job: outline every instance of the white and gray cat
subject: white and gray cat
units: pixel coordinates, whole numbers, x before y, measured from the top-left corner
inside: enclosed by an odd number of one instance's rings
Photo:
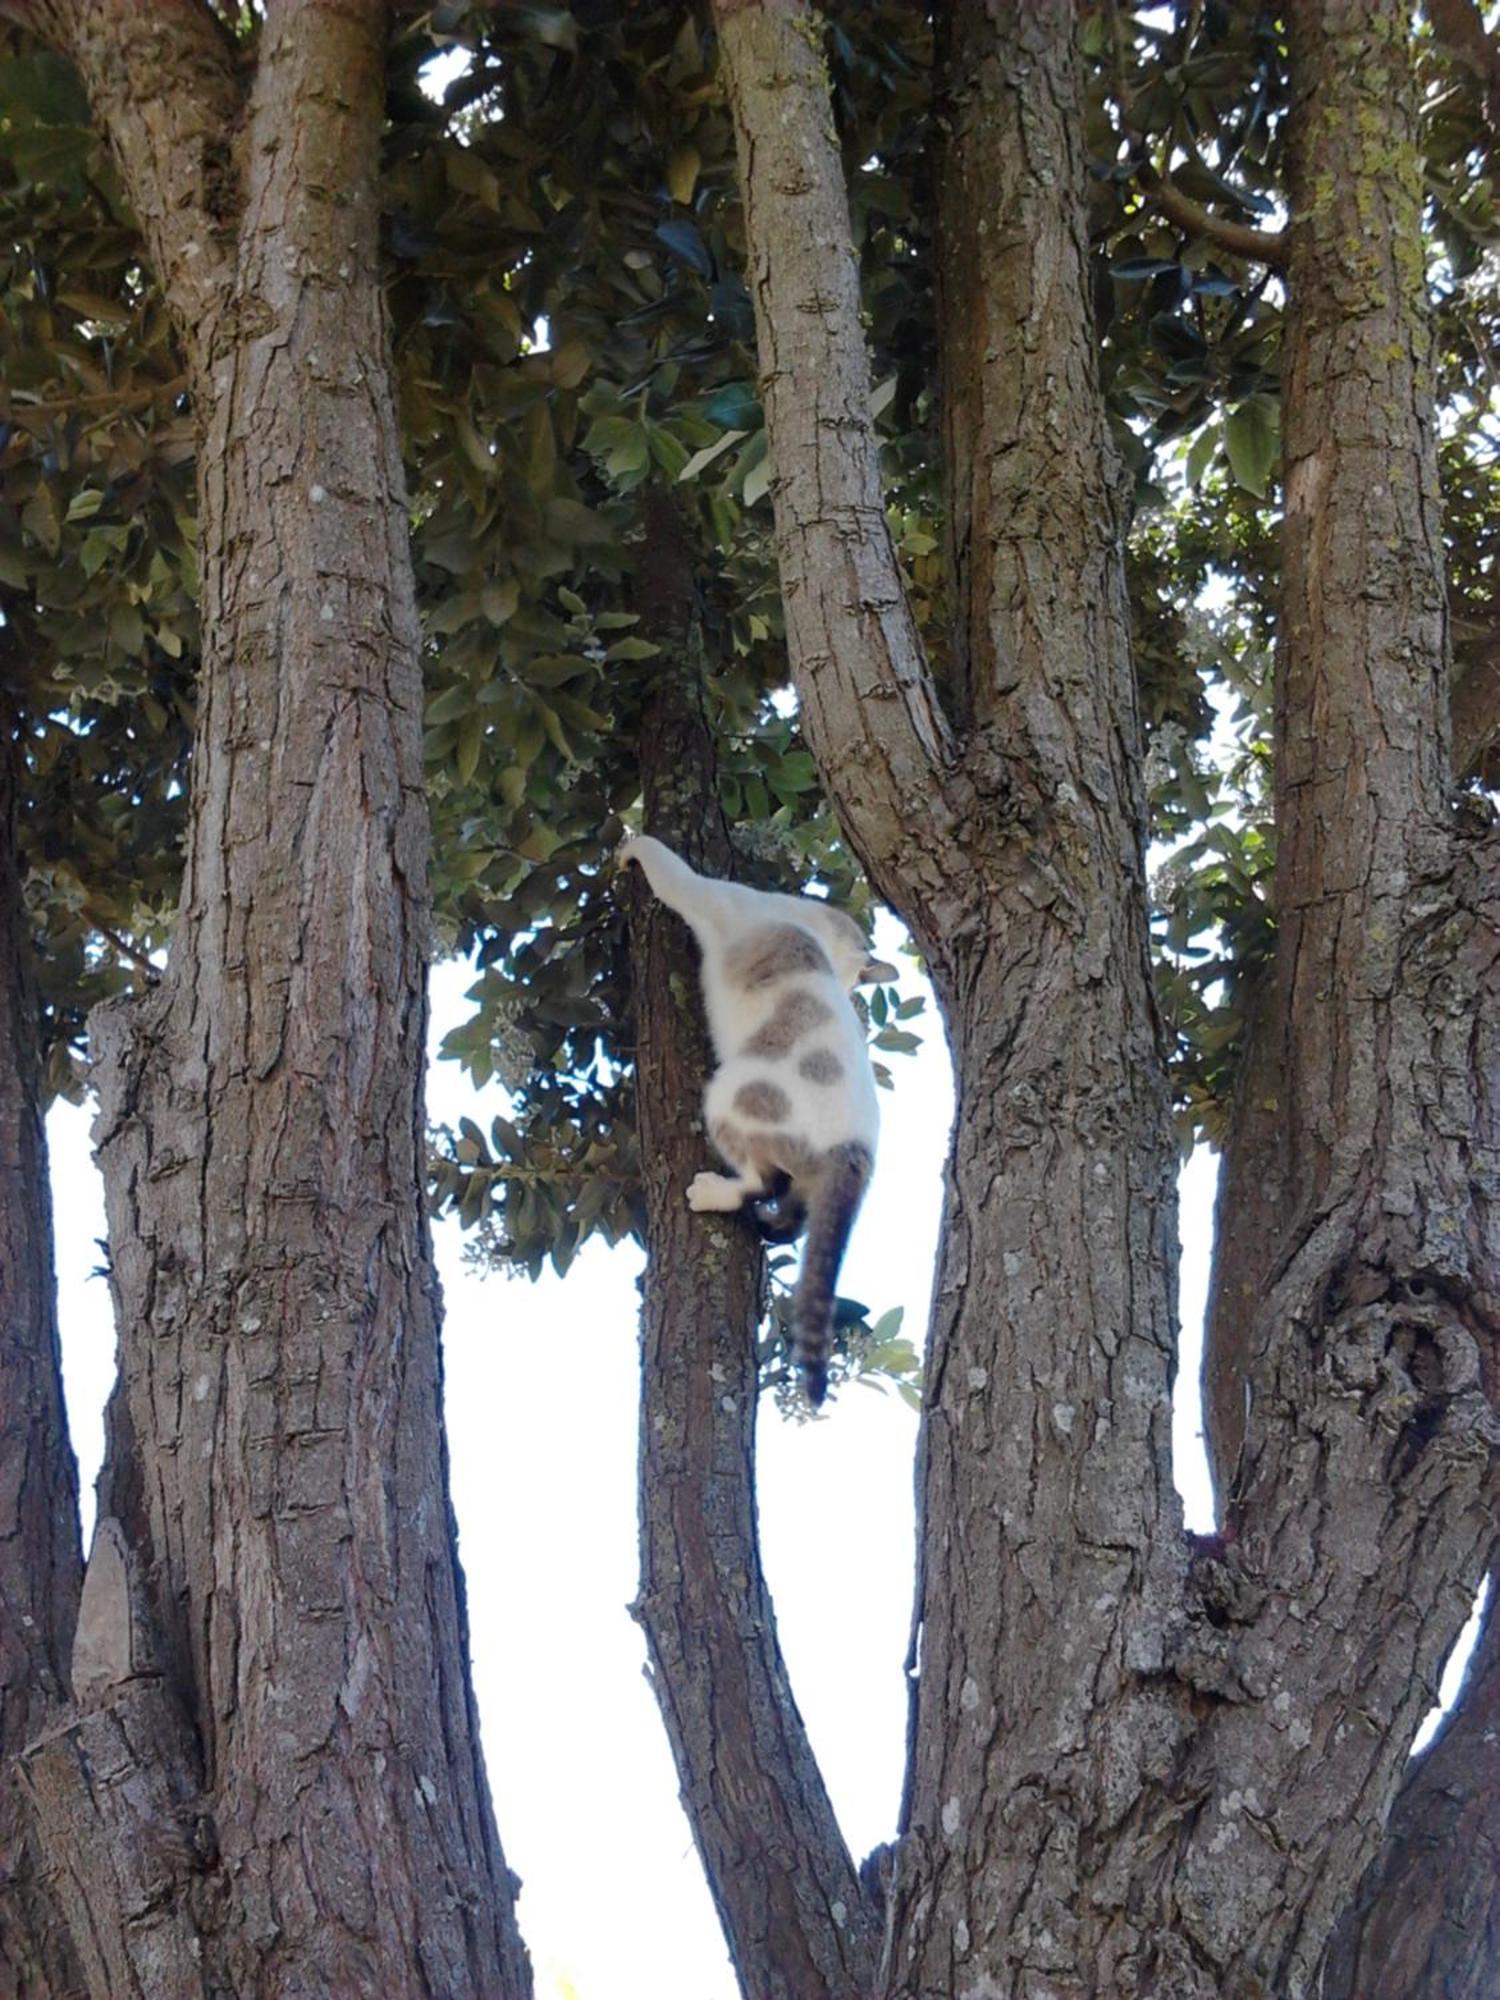
[[[714,1147],[734,1173],[699,1172],[687,1192],[696,1211],[733,1212],[749,1203],[766,1233],[781,1240],[808,1231],[793,1306],[794,1356],[808,1399],[815,1407],[825,1399],[836,1278],[873,1163],[880,1114],[863,1026],[848,996],[854,985],[896,978],[895,968],[875,959],[859,926],[849,915],[817,899],[765,892],[700,875],[654,837],[640,836],[622,845],[617,864],[638,863],[656,896],[685,919],[699,942],[704,1005],[719,1066],[705,1090],[705,1122]]]

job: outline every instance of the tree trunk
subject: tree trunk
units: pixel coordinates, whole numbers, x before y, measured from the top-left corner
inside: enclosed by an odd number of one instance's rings
[[[641,1591],[636,1610],[648,1641],[652,1675],[694,1835],[747,2000],[868,2000],[879,1931],[843,1842],[792,1695],[759,1556],[753,1480],[758,1380],[757,1334],[764,1308],[764,1265],[749,1219],[692,1215],[684,1191],[707,1157],[699,1107],[710,1061],[697,992],[696,954],[685,927],[638,886],[628,890],[638,1002],[637,1112],[648,1219],[640,1438]],[[641,738],[646,825],[706,873],[729,875],[735,862],[718,803],[712,738],[703,709],[703,634],[690,549],[671,501],[652,497],[639,587],[646,631],[663,649]]]
[[[270,0],[248,95],[208,10],[177,1],[60,11],[179,324],[199,419],[199,535],[205,639],[184,889],[168,974],[147,1001],[111,1005],[93,1025],[121,1358],[74,1672],[78,1711],[29,1753],[29,1783],[54,1863],[72,1867],[76,1930],[98,1998],[382,1992],[523,1999],[531,1989],[480,1756],[442,1429],[437,1289],[423,1204],[427,909],[420,647],[377,269],[378,145],[383,106],[384,6]]]
[[[58,1903],[41,1874],[35,1837],[11,1768],[15,1753],[54,1717],[68,1697],[68,1662],[81,1582],[77,1475],[64,1410],[55,1307],[51,1210],[39,1058],[39,1016],[29,970],[29,949],[15,841],[20,750],[11,718],[0,713],[0,1991],[19,2000],[56,2000],[82,1992],[81,1974]]]
[[[1494,1336],[1495,1230],[1470,1188],[1469,1153],[1494,1143],[1476,1072],[1492,1055],[1495,937],[1447,831],[1442,603],[1421,299],[1420,178],[1404,8],[1299,8],[1288,420],[1287,632],[1278,716],[1281,955],[1268,1029],[1285,1083],[1277,1216],[1228,1376],[1248,1409],[1224,1549],[1190,1549],[1169,1480],[1174,1170],[1146,963],[1139,754],[1110,458],[1089,327],[1074,9],[1059,0],[952,0],[938,16],[944,65],[939,207],[943,377],[960,673],[955,738],[938,725],[881,539],[864,359],[815,18],[805,8],[720,0],[718,21],[739,137],[787,616],[805,728],[851,839],[929,953],[953,1048],[959,1097],[923,1419],[920,1695],[881,1990],[890,1996],[1306,1993],[1331,1926],[1372,1852],[1439,1661],[1462,1621],[1492,1536],[1491,1413],[1479,1372]]]

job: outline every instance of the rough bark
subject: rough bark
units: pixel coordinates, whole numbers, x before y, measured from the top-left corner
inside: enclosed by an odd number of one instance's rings
[[[109,1563],[72,1721],[37,1745],[29,1768],[40,1823],[99,1937],[89,1976],[99,1997],[381,1991],[522,2000],[531,1987],[480,1759],[441,1423],[437,1288],[422,1201],[427,829],[422,791],[420,646],[377,269],[376,197],[386,9],[372,0],[270,0],[247,92],[207,8],[182,0],[155,9],[115,0],[60,12],[176,316],[198,411],[203,654],[184,889],[170,964],[159,989],[96,1019],[99,1157],[106,1184],[120,1344],[94,1562]],[[112,1757],[121,1783],[90,1783],[99,1755]]]
[[[1169,1398],[1174,1347],[1175,1167],[1147,960],[1138,730],[1122,563],[1123,513],[1088,314],[1083,144],[1070,8],[954,5],[941,9],[938,264],[945,443],[957,612],[970,716],[1005,761],[1005,797],[1020,804],[1020,838],[990,842],[985,948],[962,958],[944,996],[959,1083],[959,1110],[930,1344],[922,1497],[921,1676],[887,1976],[891,1994],[937,1994],[967,1984],[1020,1993],[1039,1981],[1131,1991],[1152,1923],[1123,1909],[1129,1856],[1096,1840],[1136,1804],[1180,1722],[1158,1684],[1181,1586],[1180,1515],[1169,1475]]]
[[[27,966],[29,949],[14,840],[18,751],[11,719],[0,710],[0,1989],[19,2000],[55,2000],[82,1992],[81,1975],[58,1904],[40,1870],[37,1844],[11,1770],[11,1759],[52,1717],[68,1696],[67,1666],[81,1581],[77,1476],[64,1411],[55,1307],[51,1211],[39,1058],[39,1016]]]
[[[1394,1807],[1383,1845],[1334,1936],[1323,1971],[1322,2000],[1487,2000],[1500,1964],[1500,1823],[1495,1812],[1500,1793],[1500,1593],[1492,1580],[1485,1623],[1457,1703],[1444,1729],[1413,1766]]]
[[[1147,977],[1135,712],[1120,547],[1122,526],[1084,302],[1085,243],[1071,22],[1060,9],[950,10],[943,23],[949,89],[940,257],[957,591],[961,754],[931,742],[922,790],[950,801],[956,867],[940,810],[936,841],[904,771],[892,781],[861,745],[905,700],[880,653],[838,680],[825,663],[867,645],[866,604],[847,578],[829,461],[869,436],[857,310],[833,285],[847,258],[848,226],[816,56],[800,9],[722,8],[723,44],[737,120],[776,479],[778,538],[804,725],[831,789],[880,886],[927,944],[954,1054],[960,1097],[930,1349],[923,1429],[920,1688],[882,1991],[947,1994],[960,1982],[1103,1978],[1119,1967],[1076,1918],[1078,1846],[1109,1795],[1127,1806],[1141,1779],[1135,1765],[1172,1701],[1137,1678],[1160,1668],[1181,1558],[1168,1465],[1173,1177],[1162,1070]],[[920,831],[924,861],[908,871],[899,842],[879,842],[883,815]],[[861,776],[852,802],[843,774],[857,757]]]
[[[1412,1733],[1490,1549],[1497,1234],[1487,1187],[1494,1178],[1495,948],[1491,842],[1465,853],[1449,835],[1444,606],[1419,238],[1420,170],[1404,8],[1297,10],[1294,21],[1293,238],[1283,425],[1286,463],[1285,581],[1277,707],[1278,947],[1273,979],[1259,1015],[1225,1178],[1247,1188],[1274,1152],[1278,1167],[1248,1204],[1225,1200],[1209,1325],[1209,1376],[1233,1570],[1277,1582],[1294,1614],[1275,1656],[1294,1710],[1297,1680],[1323,1696],[1296,1732],[1307,1738],[1306,1804],[1293,1806],[1295,1776],[1273,1761],[1269,1836],[1291,1848],[1347,1812],[1288,1967],[1305,1977],[1318,1925],[1337,1913],[1349,1871],[1372,1851]]]
[[[690,1821],[746,2000],[868,2000],[879,1933],[847,1853],[790,1688],[760,1561],[755,1507],[754,1453],[758,1390],[757,1332],[764,1306],[764,1264],[749,1220],[692,1215],[683,1191],[704,1160],[702,1122],[683,1113],[699,1103],[710,1061],[697,992],[696,956],[685,927],[639,887],[628,887],[637,1000],[637,1113],[648,1217],[639,1466],[642,1581],[636,1612],[647,1638],[652,1674]],[[639,584],[646,629],[664,650],[641,740],[646,826],[707,873],[732,874],[733,855],[718,803],[712,737],[703,708],[703,632],[694,593],[692,559],[670,502],[651,501]]]
[[[923,1414],[919,1700],[881,1986],[889,1996],[1303,1993],[1375,1844],[1438,1663],[1461,1623],[1492,1536],[1491,1414],[1480,1373],[1492,1361],[1495,1237],[1480,1186],[1495,1168],[1474,1070],[1492,1054],[1494,938],[1462,886],[1447,825],[1444,630],[1421,298],[1420,189],[1405,12],[1397,5],[1295,9],[1299,161],[1291,241],[1286,642],[1278,714],[1281,955],[1267,1017],[1284,1081],[1277,1219],[1237,1345],[1236,1388],[1250,1399],[1225,1548],[1190,1551],[1168,1479],[1166,1421],[1172,1361],[1173,1167],[1146,961],[1137,736],[1110,457],[1088,330],[1082,137],[1071,6],[956,0],[940,11],[946,85],[939,213],[943,372],[959,631],[959,739],[920,726],[932,693],[902,634],[871,498],[836,461],[871,465],[861,343],[814,20],[803,8],[721,2],[717,16],[737,123],[793,662],[809,740],[861,856],[930,951],[960,1092]]]
[[[1492,1542],[1486,1622],[1454,1709],[1426,1754],[1408,1767],[1383,1841],[1335,1935],[1322,1973],[1322,2000],[1395,2000],[1407,1994],[1442,1996],[1444,2000],[1489,2000],[1500,1958],[1500,1881],[1494,1839],[1500,1795],[1500,1591],[1493,1565],[1500,1546]],[[1493,999],[1500,935],[1500,865],[1495,834],[1464,844],[1459,857],[1458,902],[1476,915],[1465,948],[1468,978],[1491,997],[1473,1021],[1470,1060],[1477,1108],[1472,1187],[1475,1237],[1492,1245],[1500,1236],[1500,1011]],[[1482,1372],[1493,1402],[1497,1374],[1492,1350]],[[1484,1309],[1492,1319],[1496,1308],[1493,1277]]]
[[[944,916],[961,919],[964,899],[944,895],[963,859],[965,790],[941,782],[952,752],[951,732],[932,685],[885,514],[870,400],[869,361],[859,334],[858,273],[848,227],[846,196],[818,46],[819,18],[804,1],[716,0],[715,12],[736,125],[763,399],[775,463],[776,544],[789,644],[806,736],[849,835],[882,892],[892,896],[897,883],[921,885],[918,934],[925,945],[941,942]]]

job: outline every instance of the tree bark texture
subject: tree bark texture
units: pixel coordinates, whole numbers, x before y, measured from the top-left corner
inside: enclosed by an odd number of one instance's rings
[[[1360,1796],[1371,1802],[1333,1837],[1337,1875],[1371,1852],[1413,1731],[1494,1544],[1496,1235],[1496,963],[1494,843],[1456,841],[1445,808],[1449,773],[1443,584],[1419,228],[1421,183],[1405,8],[1294,10],[1293,224],[1283,429],[1286,467],[1285,579],[1276,722],[1278,951],[1249,1062],[1255,1121],[1274,1124],[1282,1168],[1258,1215],[1225,1214],[1209,1328],[1214,1444],[1238,1569],[1278,1581],[1290,1616],[1277,1651],[1284,1679],[1324,1690],[1310,1726],[1307,1806],[1294,1816],[1284,1775],[1271,1831],[1283,1847],[1298,1819],[1313,1837]],[[1348,1884],[1330,1880],[1313,1906],[1335,1916]]]
[[[382,1993],[520,2000],[532,1990],[479,1752],[442,1429],[438,1291],[423,1206],[427,911],[420,645],[377,267],[377,200],[386,8],[372,0],[269,0],[248,86],[206,6],[111,1],[59,10],[176,316],[199,417],[199,538],[205,639],[184,888],[170,966],[159,990],[97,1018],[98,1153],[106,1184],[120,1344],[93,1565],[106,1562],[71,1721],[37,1746],[29,1768],[40,1821],[101,1941],[89,1977],[97,1998]],[[91,1784],[100,1756],[139,1783]]]
[[[41,1870],[39,1848],[10,1764],[17,1751],[49,1722],[67,1699],[69,1655],[81,1581],[77,1475],[65,1420],[56,1319],[51,1210],[39,1056],[40,1019],[28,967],[29,946],[15,844],[19,751],[9,718],[0,713],[0,1990],[21,2000],[55,2000],[82,1992],[81,1976],[59,1905]]]
[[[1500,1786],[1500,1598],[1492,1579],[1486,1619],[1455,1708],[1433,1744],[1415,1761],[1398,1797],[1380,1850],[1336,1931],[1323,1971],[1322,2000],[1486,2000],[1500,1965],[1500,1823],[1495,1812]]]
[[[636,1612],[648,1641],[651,1671],[695,1839],[747,2000],[866,2000],[872,1988],[879,1930],[845,1847],[791,1690],[760,1561],[755,1507],[754,1454],[758,1390],[757,1334],[764,1310],[764,1263],[749,1219],[693,1215],[684,1190],[706,1159],[702,1118],[684,1112],[699,1105],[711,1061],[697,995],[696,953],[685,927],[638,884],[628,886],[637,1007],[637,1110],[648,1219],[640,1438],[641,1589]],[[670,500],[652,499],[639,579],[645,629],[663,650],[641,740],[646,826],[711,875],[732,874],[734,859],[718,802],[712,737],[703,708],[703,633],[689,548]]]
[[[880,1987],[890,1997],[1307,1993],[1332,1924],[1372,1854],[1410,1742],[1490,1548],[1494,1268],[1492,1115],[1477,1078],[1492,1054],[1494,941],[1447,828],[1443,607],[1421,300],[1420,185],[1404,9],[1295,9],[1298,122],[1288,399],[1288,620],[1278,711],[1281,953],[1269,1006],[1284,1168],[1232,1379],[1250,1408],[1224,1548],[1191,1548],[1169,1480],[1167,1410],[1175,1348],[1173,1162],[1161,1052],[1147,978],[1138,739],[1120,556],[1122,525],[1089,331],[1082,138],[1073,9],[1062,0],[953,0],[941,10],[940,325],[960,670],[951,726],[910,643],[869,484],[874,461],[844,200],[810,10],[721,0],[717,14],[739,141],[787,614],[805,731],[861,858],[928,951],[954,1054],[959,1096],[921,1430],[918,1704]]]
[[[789,645],[807,739],[858,853],[883,893],[898,880],[922,885],[919,935],[925,947],[941,941],[941,914],[959,920],[963,902],[943,896],[963,831],[950,788],[933,783],[950,759],[951,732],[929,678],[886,518],[869,398],[869,361],[859,337],[858,273],[847,222],[847,201],[819,50],[820,18],[804,1],[716,0],[714,10],[736,126],[763,399],[775,466],[776,543]]]

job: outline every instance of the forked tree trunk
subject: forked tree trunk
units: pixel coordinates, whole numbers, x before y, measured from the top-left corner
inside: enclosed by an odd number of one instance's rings
[[[1302,1994],[1376,1844],[1411,1739],[1491,1546],[1496,1231],[1470,1172],[1495,1141],[1484,1071],[1494,1061],[1495,954],[1488,853],[1460,855],[1445,818],[1446,681],[1408,22],[1399,4],[1296,8],[1296,158],[1289,314],[1287,604],[1277,726],[1281,958],[1265,1014],[1282,1095],[1275,1219],[1223,1365],[1241,1421],[1225,1547],[1196,1552],[1182,1534],[1166,1453],[1175,1246],[1164,1081],[1147,980],[1139,759],[1110,462],[1089,326],[1074,9],[1062,0],[951,0],[941,9],[940,328],[960,671],[950,739],[914,640],[881,510],[845,202],[810,9],[720,0],[716,10],[739,136],[787,615],[805,729],[848,831],[880,887],[927,948],[953,1046],[959,1098],[923,1418],[920,1700],[880,1991],[891,1996]]]
[[[167,977],[146,1001],[112,1005],[95,1024],[100,1106],[96,1137],[106,1187],[121,1347],[96,1536],[72,1666],[77,1709],[28,1753],[27,1782],[95,1998],[382,1993],[522,2000],[531,1987],[480,1759],[442,1429],[437,1290],[423,1205],[427,906],[420,644],[377,268],[377,199],[386,9],[370,0],[269,0],[249,90],[214,18],[194,0],[83,5],[44,10],[82,69],[177,319],[199,420],[199,536],[205,636],[184,889]]]
[[[68,1664],[81,1579],[77,1477],[65,1419],[56,1321],[51,1212],[39,1058],[39,1016],[29,968],[29,947],[14,838],[19,756],[12,719],[0,708],[0,1991],[21,2000],[57,2000],[82,1990],[79,1968],[61,1912],[42,1875],[38,1843],[11,1767],[13,1756],[57,1714],[68,1697]]]

